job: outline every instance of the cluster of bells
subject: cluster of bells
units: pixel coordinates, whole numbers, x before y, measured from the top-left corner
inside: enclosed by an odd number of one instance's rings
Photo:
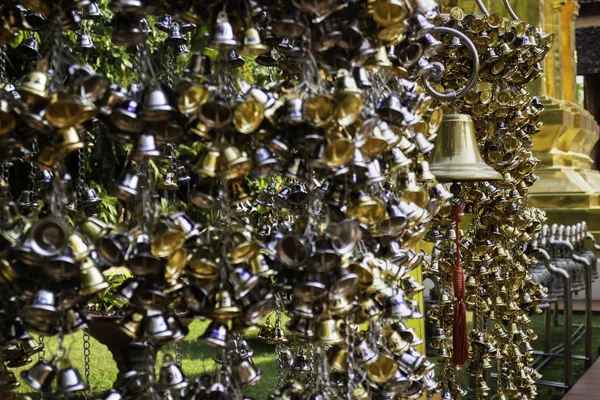
[[[484,399],[491,391],[485,380],[485,370],[492,368],[495,360],[498,370],[497,396],[504,399],[531,398],[536,394],[535,380],[540,376],[531,366],[532,358],[530,341],[536,338],[530,327],[528,313],[541,311],[539,306],[546,296],[546,290],[532,279],[530,269],[535,261],[536,249],[529,243],[541,228],[546,216],[527,201],[528,188],[538,179],[532,171],[539,161],[533,157],[531,136],[539,131],[542,104],[523,87],[541,74],[539,63],[551,47],[553,38],[522,21],[512,21],[495,14],[465,14],[460,8],[453,8],[446,14],[440,14],[433,19],[436,25],[455,28],[472,38],[480,56],[481,69],[479,79],[474,89],[456,102],[454,110],[465,114],[444,115],[464,134],[443,146],[438,146],[430,162],[437,167],[431,169],[439,181],[460,182],[450,189],[454,195],[453,204],[461,206],[472,218],[460,241],[460,259],[466,278],[464,303],[474,314],[474,326],[468,336],[470,348],[467,372],[476,378],[475,395]],[[466,392],[455,379],[452,352],[453,337],[454,273],[457,256],[456,215],[448,205],[438,213],[426,238],[434,244],[431,265],[425,272],[436,280],[437,303],[427,313],[435,328],[432,346],[437,352],[438,364],[442,365],[440,383],[444,398],[458,398]],[[459,87],[468,80],[470,60],[468,54],[453,50],[453,39],[448,38],[442,51],[432,58],[445,62],[447,68],[436,87],[450,89]],[[473,157],[472,147],[475,142],[481,151],[480,157]]]
[[[151,369],[129,373],[104,395],[104,399],[137,398],[147,391],[193,399],[234,399],[261,377],[247,344],[239,337],[274,312],[278,315],[276,326],[262,325],[260,337],[277,346],[277,367],[290,370],[270,399],[373,398],[415,398],[436,387],[432,364],[414,348],[421,341],[405,320],[422,317],[413,297],[424,289],[411,273],[421,267],[448,287],[453,249],[443,239],[451,239],[448,201],[453,195],[433,176],[464,181],[464,166],[480,180],[505,179],[497,184],[463,186],[454,193],[480,223],[464,243],[471,291],[486,289],[503,300],[504,304],[477,303],[478,311],[502,320],[494,339],[516,355],[503,365],[509,375],[519,372],[512,331],[527,323],[520,296],[511,302],[508,296],[527,292],[537,301],[536,285],[524,286],[531,258],[514,243],[525,243],[539,227],[540,215],[522,199],[533,180],[529,135],[536,131],[541,104],[531,99],[521,85],[539,75],[535,62],[551,41],[536,31],[500,18],[460,15],[436,16],[434,0],[310,1],[247,1],[173,2],[111,0],[113,45],[137,47],[137,76],[128,89],[112,83],[88,66],[68,63],[58,50],[13,85],[5,81],[0,96],[0,129],[3,161],[32,163],[47,178],[49,214],[32,223],[4,191],[3,261],[0,265],[2,283],[24,304],[17,312],[28,330],[47,336],[68,334],[86,326],[84,304],[107,287],[102,270],[125,265],[134,275],[117,289],[117,295],[130,305],[118,326],[134,340],[161,345],[176,343],[189,333],[173,309],[185,308],[192,316],[212,320],[199,340],[219,349],[217,374],[189,384],[173,359],[165,359],[157,382]],[[107,190],[127,209],[123,224],[110,225],[93,214],[98,198],[92,190],[84,191],[72,213],[65,159],[91,150],[92,132],[130,148],[123,173]],[[461,43],[440,41],[433,31],[435,24],[469,31],[483,59],[482,82],[455,106],[473,116],[486,162],[503,173],[495,173],[479,156],[472,119],[454,114],[442,118],[442,108],[413,81],[430,73],[432,60],[453,61],[438,86],[453,89],[461,86],[468,55],[456,50]],[[55,33],[55,47],[62,47],[60,30],[78,29],[77,20],[105,21],[96,4],[88,0],[21,0],[0,8],[0,43],[9,43],[20,30],[44,29],[46,19]],[[167,34],[164,43],[174,57],[183,54],[197,23],[209,32],[206,46],[220,52],[215,66],[205,54],[193,54],[173,85],[158,80],[147,42],[151,29],[147,18],[158,12],[166,13],[153,27]],[[37,390],[49,390],[56,375],[62,395],[83,391],[88,387],[62,354],[51,361],[41,360],[24,374],[24,380]],[[277,67],[281,82],[258,86],[234,81],[233,68],[243,65],[242,57],[254,57],[259,66]],[[433,219],[436,226],[427,237],[440,243],[430,266],[421,252],[410,250],[425,234]],[[187,211],[157,212],[157,196],[189,201]],[[439,340],[444,373],[443,391],[459,390],[448,378],[448,341]],[[448,338],[451,309],[442,304],[431,313]],[[177,144],[195,142],[203,149],[193,158],[181,156]],[[63,210],[77,215],[73,228],[63,221]],[[443,146],[428,163],[438,131]],[[461,165],[449,156],[463,142]],[[284,332],[280,318],[285,313],[291,317]],[[149,165],[167,164],[157,175]],[[38,48],[31,38],[21,50]],[[492,343],[485,335],[470,342]],[[532,390],[527,378],[521,386]],[[256,198],[251,188],[263,190]]]
[[[548,294],[542,306],[544,308],[548,307],[550,303],[564,299],[564,283],[562,279],[558,279],[545,266],[547,261],[551,262],[556,268],[562,269],[568,272],[572,293],[578,293],[585,289],[588,283],[586,277],[587,269],[591,268],[592,281],[599,278],[596,256],[594,252],[596,248],[594,236],[587,231],[587,225],[584,221],[575,225],[567,226],[554,224],[551,226],[543,225],[541,231],[535,234],[531,244],[537,249],[546,251],[549,256],[548,260],[541,260],[542,257],[538,257],[539,262],[532,266],[531,272],[534,281],[547,288]]]

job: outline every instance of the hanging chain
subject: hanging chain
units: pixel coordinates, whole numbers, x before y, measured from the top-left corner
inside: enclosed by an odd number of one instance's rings
[[[38,360],[41,361],[45,360],[45,350],[44,339],[45,337],[41,335],[39,335],[38,338],[38,342],[41,347],[42,347],[40,352],[38,354]]]
[[[0,169],[1,169],[1,173],[2,179],[5,185],[4,191],[4,195],[9,198],[12,198],[9,182],[10,176],[10,171],[11,163],[7,161],[7,162],[2,163]]]
[[[86,158],[85,149],[77,149],[78,163],[78,174],[76,186],[77,199],[80,204],[83,200],[84,196],[86,177]]]
[[[90,337],[88,329],[84,329],[83,332],[83,343],[84,365],[84,375],[86,382],[88,385],[88,389],[86,393],[86,398],[90,398],[89,397],[91,393],[90,380]]]
[[[174,347],[176,359],[175,358],[176,363],[180,369],[182,366],[182,359],[181,348],[181,344],[180,342],[176,342],[173,346]]]

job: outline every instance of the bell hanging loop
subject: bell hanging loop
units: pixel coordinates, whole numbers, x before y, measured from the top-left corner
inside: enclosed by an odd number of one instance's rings
[[[457,91],[453,91],[449,93],[441,93],[434,89],[429,82],[428,79],[440,79],[444,69],[440,70],[440,65],[434,65],[427,70],[423,76],[423,85],[427,93],[434,98],[441,101],[453,101],[463,96],[471,90],[477,83],[480,66],[478,53],[474,44],[465,34],[455,29],[447,27],[434,27],[429,33],[446,33],[458,37],[467,48],[472,56],[472,62],[471,75],[466,86]]]

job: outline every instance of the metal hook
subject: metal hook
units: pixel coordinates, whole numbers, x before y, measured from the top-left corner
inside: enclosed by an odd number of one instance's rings
[[[509,0],[503,0],[503,3],[508,13],[513,20],[520,20],[520,19],[515,12],[509,3]]]
[[[463,96],[471,90],[476,85],[479,74],[479,69],[480,65],[479,60],[478,53],[474,44],[466,35],[456,29],[445,27],[436,27],[432,29],[432,33],[440,32],[441,33],[446,33],[458,37],[461,41],[468,49],[472,56],[472,70],[470,79],[465,87],[457,91],[453,91],[449,93],[441,93],[432,88],[427,79],[440,80],[444,71],[444,66],[440,63],[435,62],[431,64],[431,68],[424,72],[423,77],[423,85],[427,93],[434,98],[441,101],[453,101]]]
[[[483,14],[487,15],[485,16],[490,16],[490,14],[489,12],[483,3],[483,1],[481,0],[476,0],[476,3],[478,7],[479,7]]]

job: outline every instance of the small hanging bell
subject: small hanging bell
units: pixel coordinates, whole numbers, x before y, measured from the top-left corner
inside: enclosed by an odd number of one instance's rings
[[[240,68],[244,66],[245,62],[243,58],[239,56],[237,52],[233,49],[228,52],[227,57],[227,62],[231,67],[235,69]]]
[[[172,23],[170,27],[168,36],[165,41],[165,45],[173,47],[184,45],[187,44],[187,40],[182,34],[180,25],[177,23]]]
[[[239,44],[237,40],[232,26],[228,19],[226,12],[221,11],[218,15],[214,26],[212,34],[212,38],[208,46],[215,49],[223,49],[227,50],[238,46]]]
[[[87,383],[82,378],[78,370],[71,365],[67,360],[61,360],[59,364],[58,370],[56,374],[56,379],[57,385],[56,390],[59,395],[66,396],[72,396],[77,393],[88,389],[89,387]]]
[[[88,34],[84,33],[77,35],[76,42],[76,44],[73,50],[77,53],[83,53],[95,50],[95,47],[91,38]]]
[[[228,334],[229,330],[226,324],[221,323],[213,320],[202,335],[197,339],[213,347],[225,347],[227,344]]]
[[[157,384],[159,391],[167,391],[183,389],[188,386],[188,380],[185,376],[170,354],[165,354],[159,375],[159,379]]]
[[[45,392],[50,392],[56,372],[53,366],[46,360],[41,359],[28,370],[21,372],[21,377],[25,383],[35,390]]]
[[[37,41],[34,37],[30,37],[32,38],[25,39],[17,46],[16,50],[18,55],[27,61],[35,61],[40,60],[41,56],[39,52],[39,45]]]

